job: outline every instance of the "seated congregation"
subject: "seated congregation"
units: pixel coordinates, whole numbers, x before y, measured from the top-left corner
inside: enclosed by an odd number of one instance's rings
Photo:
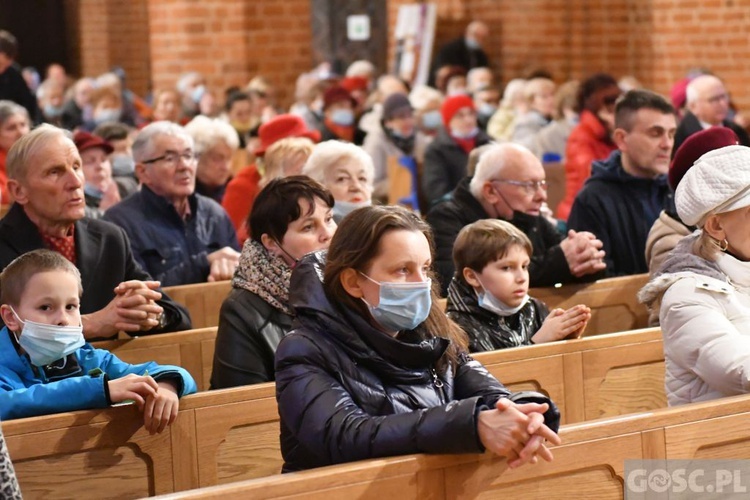
[[[299,75],[293,106],[281,108],[270,80],[260,75],[222,95],[195,71],[144,100],[127,89],[123,75],[108,73],[70,83],[57,67],[32,91],[16,67],[17,41],[0,29],[0,347],[0,467],[3,496],[94,493],[133,498],[227,484],[204,495],[293,496],[308,492],[374,496],[357,488],[382,484],[408,496],[472,497],[491,490],[514,498],[535,479],[549,488],[589,476],[591,485],[621,488],[624,459],[698,457],[711,445],[723,459],[750,450],[745,425],[718,438],[716,418],[739,423],[750,412],[747,325],[750,302],[750,241],[745,230],[750,212],[750,139],[720,77],[695,73],[670,100],[639,85],[629,88],[605,72],[557,85],[554,75],[540,70],[509,81],[501,96],[482,46],[488,26],[474,21],[462,37],[438,51],[428,87],[388,73],[378,77],[373,63],[357,60],[340,76],[325,64]],[[76,485],[51,480],[57,470],[81,474]],[[23,84],[7,92],[6,80]]]

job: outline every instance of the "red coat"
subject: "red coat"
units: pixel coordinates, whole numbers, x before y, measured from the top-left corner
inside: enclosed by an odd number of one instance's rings
[[[259,184],[261,177],[254,163],[240,170],[236,176],[228,183],[222,202],[223,207],[229,216],[236,230],[239,242],[242,245],[248,236],[248,231],[245,223],[249,215],[255,199],[260,190]]]
[[[7,153],[4,149],[0,148],[0,202],[2,205],[6,205],[10,204],[11,200],[9,194],[7,190],[7,180],[8,182],[6,166]]]
[[[566,152],[565,177],[566,181],[566,192],[564,198],[557,207],[557,217],[566,221],[576,196],[591,173],[591,165],[593,161],[605,159],[616,147],[609,137],[609,133],[603,123],[590,111],[584,110],[580,116],[580,122],[572,131],[567,141]]]

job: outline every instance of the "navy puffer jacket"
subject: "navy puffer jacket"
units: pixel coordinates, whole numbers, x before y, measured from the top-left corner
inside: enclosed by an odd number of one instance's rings
[[[559,412],[552,402],[542,394],[530,392],[512,394],[481,365],[464,353],[455,371],[449,368],[439,371],[436,366],[450,344],[448,340],[419,330],[401,332],[396,339],[378,330],[356,312],[340,310],[326,299],[322,286],[324,253],[306,255],[292,274],[290,301],[297,315],[296,328],[280,341],[276,354],[276,376],[277,398],[281,424],[281,449],[285,461],[283,473],[356,460],[414,453],[466,453],[484,451],[477,432],[477,413],[482,410],[493,408],[500,397],[507,397],[518,402],[549,402],[551,408],[545,415],[545,423],[556,432],[559,425]]]

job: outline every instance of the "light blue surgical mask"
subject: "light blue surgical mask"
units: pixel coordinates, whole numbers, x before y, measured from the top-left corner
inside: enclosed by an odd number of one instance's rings
[[[480,49],[481,47],[480,43],[475,39],[471,37],[466,37],[465,39],[465,43],[468,48],[474,50]]]
[[[473,129],[466,133],[461,133],[454,129],[451,129],[451,134],[454,138],[461,139],[471,139],[477,136],[479,131],[478,127],[474,127]]]
[[[331,121],[336,124],[342,126],[351,126],[354,122],[354,114],[352,110],[346,109],[338,109],[334,110],[331,116]]]
[[[89,196],[99,200],[103,199],[104,192],[92,185],[86,183],[84,186],[84,193]]]
[[[488,292],[480,280],[483,291],[478,293],[478,306],[499,316],[507,317],[516,314],[526,305],[530,298],[528,294],[525,295],[519,306],[515,307],[510,307],[498,299],[492,294]]]
[[[336,200],[333,209],[332,209],[334,217],[339,220],[343,218],[355,210],[363,207],[370,206],[371,202],[366,201],[362,202],[351,202],[339,200]]]
[[[422,115],[422,124],[424,128],[432,130],[436,129],[440,127],[442,123],[442,116],[439,110],[433,110]]]
[[[45,117],[54,119],[60,117],[63,112],[63,108],[60,106],[55,106],[51,104],[45,104],[43,111]]]
[[[194,103],[197,104],[199,103],[207,88],[203,85],[199,85],[192,90],[191,94],[191,98]]]
[[[104,123],[111,122],[118,122],[120,118],[121,114],[121,109],[109,108],[111,109],[105,109],[98,112],[94,115],[94,120],[97,125]]]
[[[85,344],[81,325],[75,326],[60,326],[22,320],[11,306],[11,310],[18,321],[22,323],[22,330],[20,338],[16,337],[17,341],[28,355],[32,363],[36,366],[46,366],[73,353]]]
[[[378,282],[363,273],[359,273],[369,280],[380,285],[378,306],[372,306],[363,298],[376,322],[382,326],[386,332],[396,332],[404,330],[412,330],[425,321],[429,314],[431,306],[431,279],[421,282]]]
[[[477,113],[480,115],[485,116],[491,116],[496,112],[497,108],[498,107],[486,102],[479,105]]]
[[[111,160],[112,170],[113,176],[124,176],[133,175],[135,168],[135,163],[132,157],[128,156],[130,155],[119,153],[121,154],[112,155]]]

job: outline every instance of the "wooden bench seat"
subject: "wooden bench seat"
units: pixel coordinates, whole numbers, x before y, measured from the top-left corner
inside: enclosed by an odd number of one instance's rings
[[[482,455],[417,455],[371,460],[173,494],[160,497],[166,499],[274,498],[299,499],[324,499],[351,498],[379,500],[390,497],[402,499],[443,498],[447,499],[522,498],[526,499],[577,498],[622,499],[625,460],[645,458],[685,459],[700,458],[746,458],[750,453],[750,428],[745,424],[750,416],[750,395],[714,401],[567,426],[561,429],[562,445],[553,449],[555,461],[508,470],[504,460],[489,453]]]
[[[190,313],[193,329],[218,326],[221,305],[231,289],[231,280],[165,287],[164,291],[175,301],[185,306]]]

